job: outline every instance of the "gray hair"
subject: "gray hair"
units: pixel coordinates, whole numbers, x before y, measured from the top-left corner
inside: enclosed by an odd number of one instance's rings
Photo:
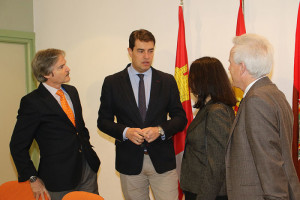
[[[244,63],[248,71],[253,78],[257,78],[261,77],[270,73],[273,65],[273,48],[270,42],[265,38],[259,35],[253,34],[243,34],[245,35],[238,36],[233,39],[234,47],[232,48],[233,58],[234,62],[238,64]]]
[[[34,58],[31,63],[33,72],[36,78],[39,82],[46,82],[47,80],[47,78],[43,77],[49,75],[53,70],[53,66],[55,65],[58,60],[58,58],[60,55],[65,56],[65,52],[63,50],[55,49],[48,49],[44,50],[41,50],[37,52]]]

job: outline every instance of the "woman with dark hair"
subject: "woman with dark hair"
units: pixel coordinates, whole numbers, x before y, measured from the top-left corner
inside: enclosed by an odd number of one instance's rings
[[[203,57],[194,61],[190,67],[189,84],[192,92],[197,99],[196,103],[193,107],[199,109],[198,113],[190,125],[187,130],[185,149],[182,162],[180,182],[181,187],[185,194],[185,200],[227,200],[225,177],[225,150],[229,136],[230,129],[234,119],[234,112],[232,108],[236,103],[236,99],[231,85],[224,67],[218,59],[210,57]]]

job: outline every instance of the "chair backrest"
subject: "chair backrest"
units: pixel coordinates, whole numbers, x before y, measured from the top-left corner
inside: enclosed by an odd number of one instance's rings
[[[35,200],[33,193],[31,189],[29,181],[24,182],[12,181],[8,181],[10,182],[3,183],[0,187],[0,200],[20,200],[18,199],[25,200]]]
[[[62,200],[104,200],[104,198],[96,194],[91,193],[82,191],[74,191],[72,192],[71,192],[65,195]]]

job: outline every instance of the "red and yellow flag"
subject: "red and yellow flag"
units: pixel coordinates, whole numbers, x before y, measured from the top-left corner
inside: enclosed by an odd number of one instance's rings
[[[179,25],[177,45],[176,59],[175,68],[175,79],[177,83],[179,89],[180,95],[180,99],[184,110],[185,110],[188,121],[186,128],[181,132],[175,134],[173,138],[174,140],[174,147],[176,156],[177,168],[177,172],[180,178],[181,162],[185,144],[186,132],[189,125],[193,119],[192,109],[191,105],[190,92],[188,84],[188,76],[189,72],[188,65],[188,60],[186,47],[185,36],[185,30],[182,6],[179,6]],[[179,200],[181,200],[183,195],[179,185]]]
[[[298,175],[299,181],[300,179],[300,161],[299,163],[300,157],[300,139],[299,126],[300,104],[299,100],[300,80],[300,15],[299,11],[300,7],[299,3],[298,13],[297,26],[296,30],[295,47],[294,68],[294,74],[293,95],[293,109],[294,119],[293,136],[292,149],[292,153],[294,164]]]
[[[243,10],[243,0],[240,0],[240,4],[238,14],[237,21],[236,32],[236,36],[239,36],[245,34],[246,32],[244,17]],[[241,89],[234,87],[234,91],[237,99],[237,103],[235,107],[234,108],[235,113],[237,113],[238,108],[241,100],[243,96],[243,91]]]

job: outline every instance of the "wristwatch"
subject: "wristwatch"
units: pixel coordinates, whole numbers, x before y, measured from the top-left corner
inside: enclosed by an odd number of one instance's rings
[[[158,130],[160,135],[162,136],[165,135],[164,130],[163,131],[162,127],[158,126]]]
[[[36,181],[37,180],[37,176],[32,176],[29,178],[29,182],[32,183]]]

